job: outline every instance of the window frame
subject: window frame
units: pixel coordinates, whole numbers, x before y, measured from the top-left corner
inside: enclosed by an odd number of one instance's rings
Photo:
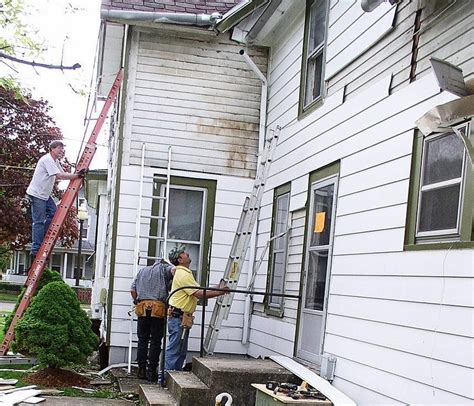
[[[466,133],[471,141],[473,141],[473,124],[471,119],[446,128],[443,132],[425,136],[419,130],[415,130],[409,188],[404,250],[442,249],[454,247],[459,248],[467,248],[474,247],[474,214],[472,208],[474,197],[473,173],[468,151],[464,142],[463,160],[461,178],[459,183],[460,187],[458,208],[457,229],[418,232],[421,204],[421,199],[424,163],[427,143],[437,138],[451,134],[455,134],[459,129],[466,128]],[[438,182],[440,188],[446,186],[446,182]]]
[[[287,210],[288,216],[286,220],[287,226],[286,234],[282,236],[283,240],[283,249],[278,251],[283,252],[284,264],[284,268],[281,276],[283,280],[282,292],[274,292],[284,294],[285,292],[286,269],[288,252],[288,235],[289,231],[291,190],[291,183],[287,183],[274,189],[271,232],[270,239],[274,238],[277,234],[277,227],[279,223],[278,218],[278,201],[283,197],[287,195],[288,197],[288,205]],[[274,293],[273,288],[275,272],[274,265],[275,243],[276,239],[270,240],[268,263],[266,293]],[[266,296],[265,301],[265,310],[266,314],[279,317],[283,317],[284,313],[284,306],[285,304],[283,296],[279,304],[271,303],[271,296]]]
[[[306,2],[305,23],[303,45],[300,88],[299,105],[299,118],[302,118],[319,106],[324,98],[326,89],[324,77],[326,60],[327,41],[328,31],[328,20],[330,4],[329,5],[329,0],[307,0]],[[311,15],[311,5],[317,1],[326,2],[326,9],[324,33],[324,38],[321,44],[310,51],[309,48]],[[307,103],[306,102],[306,95],[308,84],[308,63],[312,58],[316,59],[320,53],[322,55],[320,84],[321,90],[319,96]]]
[[[181,189],[205,189],[204,203],[203,207],[204,215],[202,219],[204,223],[201,230],[201,245],[200,258],[192,258],[194,263],[198,263],[200,268],[200,273],[196,279],[201,286],[207,286],[210,270],[211,247],[215,208],[217,182],[212,180],[179,177],[171,176],[170,187]],[[156,174],[154,182],[157,187],[153,187],[153,194],[159,197],[161,187],[166,184],[166,180],[161,174]],[[158,245],[156,239],[149,239],[148,244],[148,256],[153,257],[157,256]],[[155,219],[150,220],[149,235],[157,235],[159,228],[159,221]],[[156,216],[160,215],[160,201],[154,200],[152,204],[152,215]]]

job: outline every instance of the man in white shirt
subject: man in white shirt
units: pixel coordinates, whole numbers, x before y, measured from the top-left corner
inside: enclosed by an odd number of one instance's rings
[[[37,164],[31,181],[26,192],[31,200],[32,224],[32,240],[31,255],[35,256],[40,247],[46,232],[53,218],[57,208],[51,194],[57,180],[70,180],[83,177],[82,173],[65,173],[58,159],[64,158],[65,151],[63,142],[59,140],[55,140],[50,143],[49,148],[49,152],[40,158]]]

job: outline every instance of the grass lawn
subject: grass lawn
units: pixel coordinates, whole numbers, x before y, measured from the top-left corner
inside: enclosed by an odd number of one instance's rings
[[[18,295],[9,293],[0,293],[0,301],[15,302],[17,301]]]

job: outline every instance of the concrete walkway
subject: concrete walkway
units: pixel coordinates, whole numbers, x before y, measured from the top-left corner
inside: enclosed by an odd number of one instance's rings
[[[130,406],[135,403],[130,401],[125,400],[113,399],[89,398],[67,397],[56,396],[54,397],[37,395],[47,400],[40,405],[71,406],[91,406],[89,405],[98,406]],[[27,403],[23,402],[18,405],[25,406],[30,406],[32,405]]]
[[[15,303],[14,302],[0,301],[0,313],[5,312],[9,312],[13,310],[15,305]]]

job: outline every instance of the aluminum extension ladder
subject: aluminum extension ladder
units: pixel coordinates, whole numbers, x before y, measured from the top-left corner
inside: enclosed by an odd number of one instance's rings
[[[47,231],[33,263],[29,271],[26,283],[26,289],[2,343],[0,350],[0,355],[5,356],[11,343],[14,338],[14,329],[17,323],[27,308],[37,288],[48,259],[54,247],[67,215],[75,200],[78,192],[82,185],[84,179],[79,178],[70,180],[67,189],[62,198],[57,210]],[[96,141],[102,126],[106,119],[109,110],[113,104],[121,86],[124,73],[122,68],[118,73],[90,136],[88,141],[76,166],[76,173],[83,169],[88,169],[95,153],[97,148]]]
[[[236,289],[241,272],[242,266],[245,261],[246,253],[250,244],[251,236],[255,225],[257,221],[261,202],[265,188],[266,180],[268,176],[273,155],[277,144],[280,131],[280,126],[275,130],[271,130],[273,134],[266,141],[265,147],[259,161],[256,176],[251,195],[246,197],[232,246],[223,277],[227,287],[231,289]],[[228,318],[234,294],[231,293],[217,298],[204,342],[204,351],[208,354],[213,354],[223,320]]]
[[[168,146],[168,157],[165,193],[164,195],[150,196],[145,196],[152,199],[151,206],[152,208],[154,200],[159,203],[160,211],[160,215],[143,215],[142,211],[144,180],[151,179],[153,183],[157,180],[166,179],[162,176],[157,175],[151,176],[144,176],[145,166],[145,142],[142,146],[139,194],[139,200],[137,209],[135,238],[134,257],[134,264],[132,274],[133,280],[136,277],[141,260],[155,260],[162,259],[166,260],[167,238],[169,205],[169,201],[168,197],[170,192],[171,174],[171,165],[172,147]],[[140,251],[140,241],[144,239],[148,240],[152,239],[156,241],[159,247],[157,256],[142,255]],[[131,374],[132,357],[133,335],[134,308],[133,304],[130,313],[128,364],[128,373]],[[151,221],[155,220],[159,222],[156,236],[141,234],[142,220]]]

